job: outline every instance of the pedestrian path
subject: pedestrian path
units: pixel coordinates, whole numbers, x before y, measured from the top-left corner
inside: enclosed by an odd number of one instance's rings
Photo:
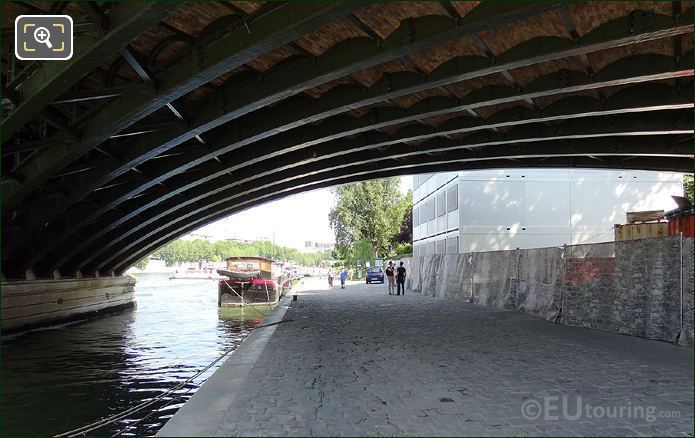
[[[528,315],[460,302],[421,296],[410,291],[404,296],[388,296],[386,286],[349,283],[347,289],[324,290],[322,281],[299,296],[283,314],[280,308],[274,317],[285,322],[254,331],[260,336],[267,329],[260,343],[251,339],[238,350],[160,432],[161,436],[253,436],[436,435],[693,435],[693,351],[665,343],[592,330],[556,325]]]

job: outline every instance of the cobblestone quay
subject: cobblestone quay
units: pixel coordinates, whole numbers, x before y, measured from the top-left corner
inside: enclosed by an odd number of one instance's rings
[[[346,289],[304,291],[282,317],[282,307],[274,318],[284,318],[264,340],[249,340],[248,349],[240,348],[161,431],[158,435],[202,436],[275,435],[424,435],[664,435],[693,436],[693,350],[657,341],[555,324],[526,314],[419,295],[411,292],[404,296],[388,296],[385,285],[350,284]],[[224,372],[238,379],[223,380]]]

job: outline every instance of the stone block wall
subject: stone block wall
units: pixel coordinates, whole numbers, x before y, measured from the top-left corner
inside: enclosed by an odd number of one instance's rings
[[[555,321],[559,315],[562,298],[562,284],[565,272],[565,267],[563,259],[563,248],[550,247],[552,248],[542,248],[519,250],[518,275],[518,285],[514,302],[514,310],[532,314],[546,319],[550,321]]]
[[[478,304],[504,309],[514,309],[513,301],[516,294],[516,288],[518,281],[518,251],[495,251],[476,253],[472,254],[472,302]]]
[[[683,263],[681,268],[681,243],[678,237],[670,236],[660,238],[560,247],[488,252],[438,255],[406,259],[406,266],[409,273],[407,287],[428,296],[465,301],[497,308],[525,312],[554,322],[661,340],[689,345],[693,345],[693,238],[683,240]],[[683,299],[681,304],[681,269],[683,276]],[[681,331],[681,309],[683,317],[683,328]]]
[[[627,310],[625,299],[631,299],[616,288],[615,277],[616,266],[615,247],[614,242],[573,246],[567,247],[564,281],[561,306],[562,310],[562,322],[569,325],[600,329],[625,334],[638,334],[626,326],[631,325],[629,316],[625,315],[625,323],[622,327],[619,322],[623,312]]]
[[[694,313],[693,304],[695,285],[695,267],[693,259],[693,255],[695,250],[695,239],[684,239],[683,246],[683,307],[682,311],[683,315],[683,327],[679,339],[679,343],[692,346],[694,342],[693,338],[694,326]]]
[[[471,265],[466,258],[461,257],[457,254],[447,254],[441,256],[439,267],[436,277],[436,291],[435,296],[458,300],[471,301],[471,282],[469,281],[471,274]]]
[[[62,322],[86,318],[102,313],[135,306],[135,278],[127,276],[121,277],[110,277],[75,279],[10,281],[1,283],[2,292],[1,303],[2,317],[0,321],[3,334],[11,333]]]

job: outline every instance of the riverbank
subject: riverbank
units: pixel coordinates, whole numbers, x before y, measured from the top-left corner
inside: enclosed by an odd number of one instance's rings
[[[80,427],[142,403],[185,381],[226,351],[235,348],[262,321],[262,315],[252,309],[227,313],[217,307],[217,283],[210,281],[170,281],[167,275],[140,274],[136,284],[137,308],[94,318],[62,324],[2,337],[2,352],[3,389],[1,399],[4,436],[52,436]],[[121,431],[134,436],[152,436],[198,388],[201,383],[215,371],[216,366],[161,402],[87,435],[91,437],[110,436]]]
[[[135,307],[135,278],[128,276],[113,277],[70,279],[44,279],[36,280],[4,281],[1,285],[2,292],[1,303],[2,312],[1,325],[3,335],[94,317]]]
[[[406,296],[387,296],[385,286],[350,283],[347,289],[305,291],[286,309],[281,323],[264,335],[264,341],[249,345],[247,354],[243,344],[223,366],[227,377],[212,376],[192,400],[159,432],[157,436],[251,436],[420,435],[672,435],[693,433],[693,361],[691,351],[671,344],[575,327],[557,325],[529,315],[462,302],[426,297],[409,291]],[[562,402],[564,396],[571,406],[602,407],[603,417],[553,418],[559,412],[529,412],[528,408]],[[607,408],[642,408],[642,416],[616,418],[605,415]],[[259,337],[268,326],[253,333]],[[232,395],[230,388],[244,388]]]

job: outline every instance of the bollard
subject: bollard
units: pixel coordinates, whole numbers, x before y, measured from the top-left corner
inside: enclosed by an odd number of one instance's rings
[[[298,296],[297,294],[293,294],[293,298],[292,301],[297,301]]]

